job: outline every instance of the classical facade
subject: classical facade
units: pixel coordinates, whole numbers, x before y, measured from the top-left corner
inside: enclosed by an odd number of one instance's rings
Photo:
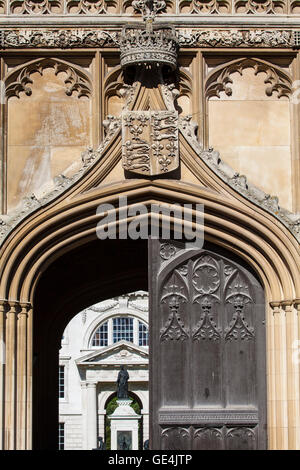
[[[107,407],[110,401],[116,394],[117,387],[116,383],[120,366],[124,365],[129,372],[129,393],[140,405],[142,418],[140,442],[149,439],[148,355],[148,293],[141,291],[107,300],[90,307],[77,314],[68,324],[63,334],[59,356],[59,439],[60,449],[69,450],[90,450],[97,447],[99,435],[106,441],[110,440]]]
[[[61,337],[69,321],[90,306],[135,291],[149,291],[149,436],[151,449],[300,449],[299,358],[300,306],[299,246],[300,106],[300,4],[298,0],[161,0],[0,0],[0,156],[1,160],[0,227],[0,446],[4,449],[57,449],[59,399],[57,385]],[[83,435],[87,446],[95,439],[97,422],[96,405]],[[98,377],[87,381],[86,392],[96,404]],[[88,374],[84,353],[76,367]],[[98,351],[90,359],[106,362]],[[171,228],[169,235],[162,231],[168,224]],[[137,345],[134,354],[143,354]]]

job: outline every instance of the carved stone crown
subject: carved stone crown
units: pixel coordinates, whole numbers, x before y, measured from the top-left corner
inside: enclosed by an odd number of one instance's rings
[[[121,35],[120,45],[121,55],[121,66],[124,68],[131,66],[146,65],[160,66],[165,65],[170,66],[173,71],[177,66],[177,57],[179,42],[175,31],[172,27],[164,25],[150,25],[146,23],[146,28],[144,24],[136,25],[129,25],[124,28]]]

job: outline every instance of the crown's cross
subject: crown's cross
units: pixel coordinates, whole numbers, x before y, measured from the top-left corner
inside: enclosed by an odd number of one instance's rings
[[[142,13],[144,21],[146,22],[146,29],[151,29],[152,27],[152,23],[154,20],[157,14],[161,11],[166,8],[166,2],[163,0],[134,0],[132,3],[134,10]]]

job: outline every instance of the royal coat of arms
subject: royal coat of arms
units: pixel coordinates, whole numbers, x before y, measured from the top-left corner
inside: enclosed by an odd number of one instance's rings
[[[124,169],[133,172],[144,175],[157,175],[166,173],[177,169],[179,164],[178,145],[178,112],[173,110],[155,111],[124,111],[122,117],[122,149],[123,165]]]

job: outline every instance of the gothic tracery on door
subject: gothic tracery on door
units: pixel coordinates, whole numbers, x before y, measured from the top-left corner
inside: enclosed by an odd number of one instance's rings
[[[241,260],[237,261],[230,255],[224,255],[218,248],[199,249],[195,246],[181,242],[150,240],[150,254],[152,264],[150,271],[150,324],[151,334],[150,357],[150,401],[152,408],[152,449],[266,449],[266,389],[264,293],[260,283]]]

